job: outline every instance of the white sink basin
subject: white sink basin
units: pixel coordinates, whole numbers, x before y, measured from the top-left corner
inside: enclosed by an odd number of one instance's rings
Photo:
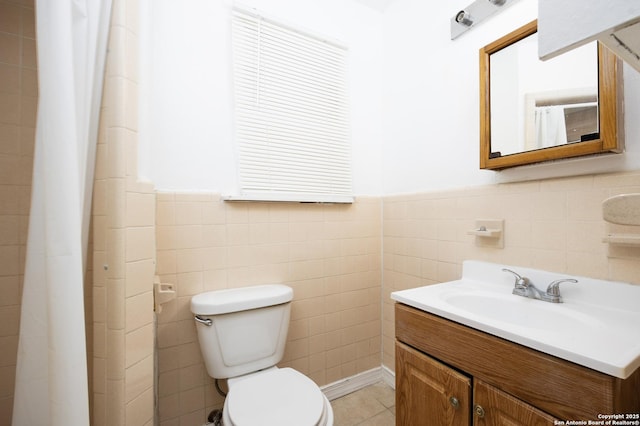
[[[640,366],[640,286],[615,282],[578,277],[579,283],[561,284],[561,292],[564,302],[558,304],[512,295],[514,280],[512,275],[501,272],[502,267],[507,267],[529,278],[543,292],[552,280],[568,277],[543,271],[475,261],[464,261],[462,280],[460,280],[391,293],[391,298],[397,301],[477,329],[616,377],[626,378]]]
[[[522,297],[516,299],[510,294],[484,294],[476,292],[461,293],[457,292],[447,295],[443,295],[443,300],[454,308],[497,321],[507,322],[514,326],[537,329],[555,333],[574,330],[581,327],[603,326],[602,322],[593,317],[576,311],[572,309],[558,309],[558,304],[542,303],[533,305]]]

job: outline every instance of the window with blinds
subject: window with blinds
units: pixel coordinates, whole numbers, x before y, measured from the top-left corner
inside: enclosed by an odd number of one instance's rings
[[[352,202],[350,139],[346,85],[346,51],[343,47],[244,11],[234,10],[232,22],[232,39],[235,104],[235,135],[237,146],[240,193],[227,199],[317,202]]]

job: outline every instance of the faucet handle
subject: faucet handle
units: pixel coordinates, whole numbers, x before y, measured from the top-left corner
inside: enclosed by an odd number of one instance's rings
[[[546,292],[548,296],[555,296],[560,297],[560,284],[564,282],[577,283],[578,283],[578,280],[570,278],[565,278],[567,279],[559,279],[552,282],[549,285]]]
[[[502,268],[502,272],[507,272],[513,274],[515,278],[515,287],[518,288],[528,287],[529,285],[529,279],[526,277],[524,277],[514,271],[507,268]]]

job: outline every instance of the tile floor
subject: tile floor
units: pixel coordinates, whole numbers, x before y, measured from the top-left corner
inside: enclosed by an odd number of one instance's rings
[[[332,401],[331,403],[334,411],[334,426],[395,426],[395,393],[393,389],[385,383],[380,382],[357,391]]]

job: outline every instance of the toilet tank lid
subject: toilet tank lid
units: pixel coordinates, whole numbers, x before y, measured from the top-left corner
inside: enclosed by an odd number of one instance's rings
[[[191,312],[198,315],[214,315],[230,313],[276,305],[289,302],[293,299],[293,290],[288,286],[276,284],[271,285],[265,285],[219,290],[206,292],[198,294],[192,297],[191,302]]]

